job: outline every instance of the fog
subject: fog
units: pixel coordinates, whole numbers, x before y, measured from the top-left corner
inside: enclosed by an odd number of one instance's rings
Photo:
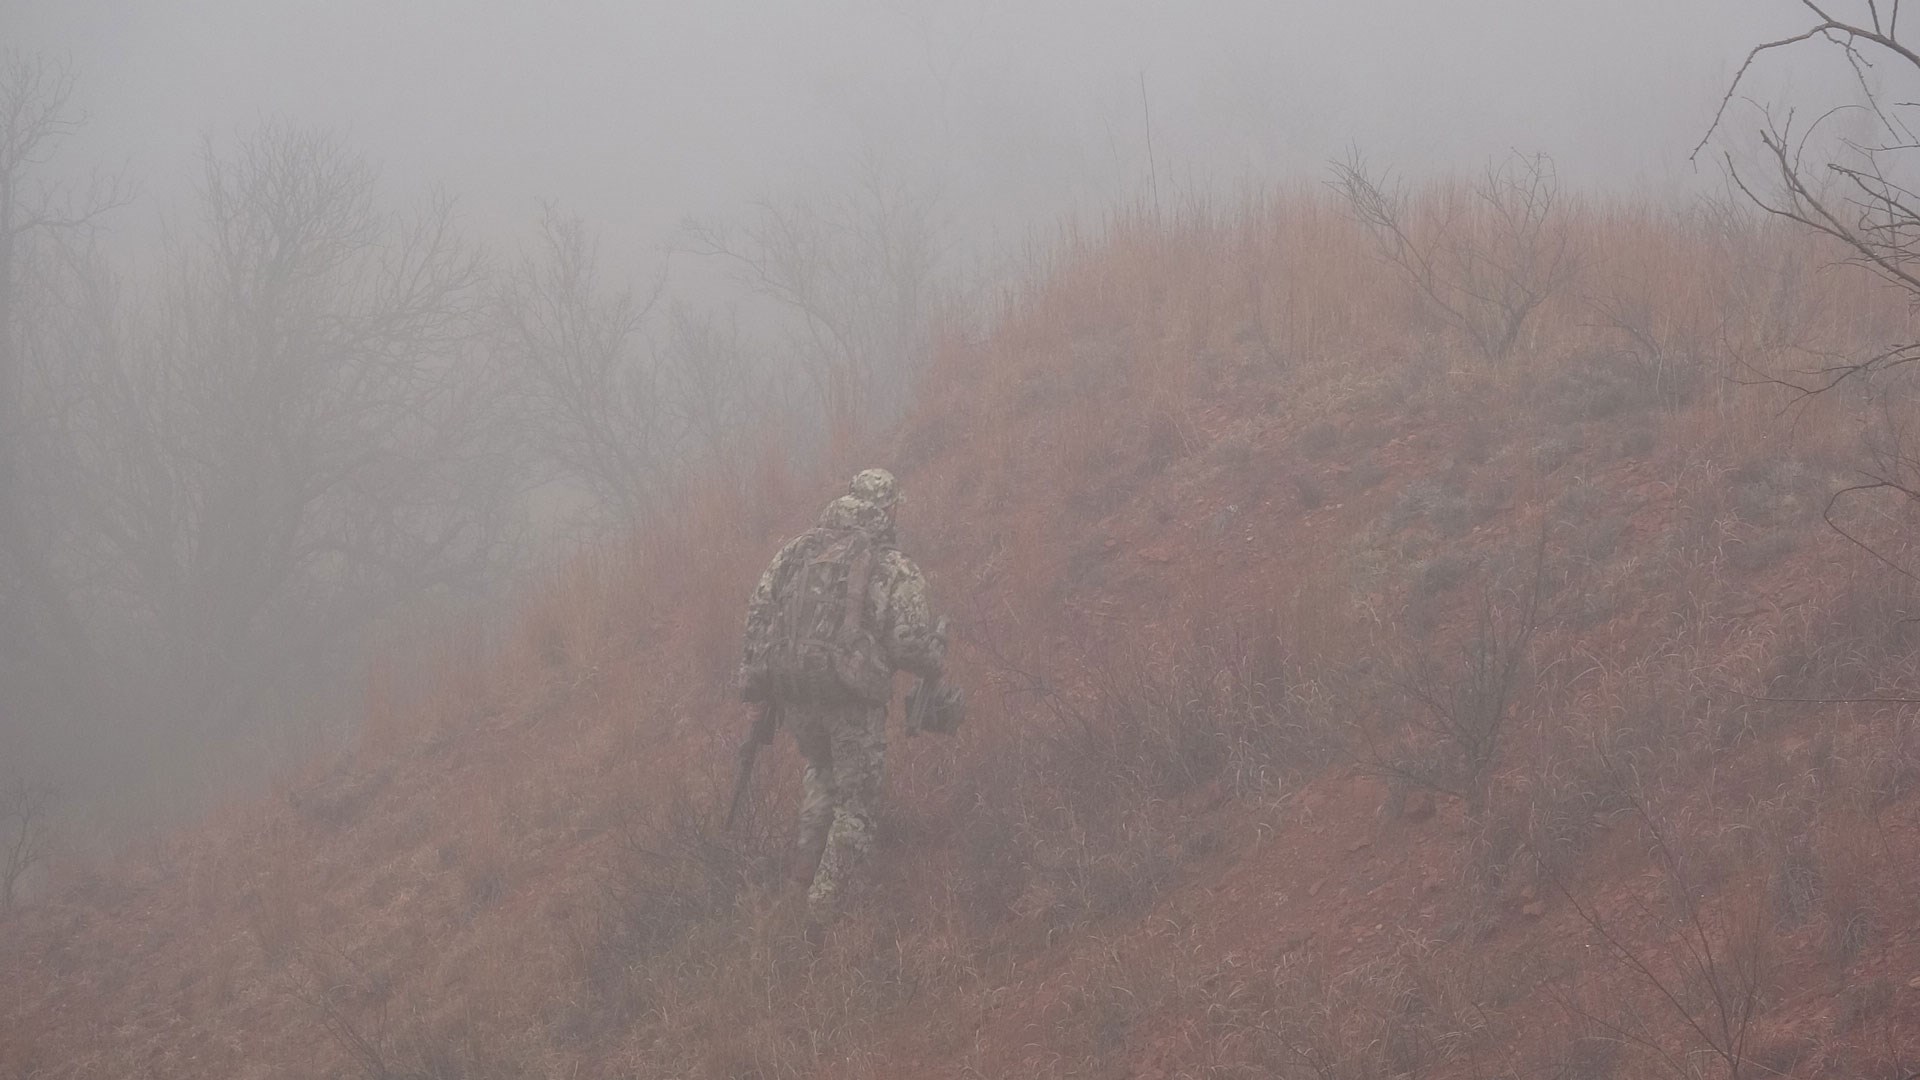
[[[1799,24],[1793,4],[1654,0],[1554,6],[1536,0],[1148,3],[725,2],[700,4],[0,0],[0,39],[10,59],[72,74],[65,129],[22,161],[23,192],[64,191],[101,213],[23,234],[16,334],[25,385],[8,436],[16,454],[14,558],[6,662],[17,695],[0,730],[0,772],[85,777],[78,804],[108,790],[187,812],[225,777],[249,776],[340,736],[368,641],[423,616],[455,621],[496,601],[560,545],[640,527],[680,477],[737,465],[737,434],[773,415],[795,453],[883,421],[909,394],[934,308],[996,277],[1030,239],[1126,203],[1326,180],[1328,161],[1357,150],[1403,176],[1472,169],[1513,152],[1549,154],[1569,187],[1665,198],[1724,188],[1720,167],[1689,160],[1746,50]],[[184,766],[213,744],[246,746],[247,767]],[[1803,79],[1779,61],[1755,74],[1756,94]],[[290,256],[273,248],[292,219],[319,238]],[[292,291],[259,290],[286,257]]]
[[[78,97],[92,118],[62,161],[125,163],[157,203],[179,195],[199,140],[277,116],[338,128],[400,184],[446,183],[472,220],[490,230],[520,230],[544,200],[555,200],[606,230],[611,248],[659,246],[683,216],[729,215],[766,194],[831,182],[858,153],[876,150],[938,179],[955,216],[1007,232],[1138,192],[1147,178],[1146,117],[1151,117],[1161,182],[1216,185],[1319,173],[1321,163],[1355,145],[1409,170],[1471,165],[1514,147],[1551,154],[1574,183],[1662,187],[1694,179],[1685,157],[1744,49],[1795,18],[1791,5],[1773,5],[1774,26],[1737,0],[1570,5],[1504,0],[1349,2],[1064,3],[776,2],[538,4],[529,2],[130,3],[126,0],[7,1],[10,42],[69,56],[84,77]]]

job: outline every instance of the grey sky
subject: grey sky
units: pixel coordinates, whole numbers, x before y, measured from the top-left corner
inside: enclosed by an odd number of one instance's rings
[[[939,179],[963,220],[1046,221],[1070,205],[1096,205],[1140,189],[1146,173],[1139,80],[1145,74],[1162,177],[1228,185],[1246,178],[1320,177],[1324,160],[1358,144],[1378,162],[1415,170],[1473,163],[1512,147],[1547,150],[1582,184],[1663,186],[1691,173],[1683,159],[1745,47],[1799,18],[1795,5],[1736,0],[1212,0],[1192,3],[1065,0],[714,0],[668,3],[603,0],[0,0],[0,38],[72,55],[94,123],[67,159],[126,162],[157,202],[169,202],[185,184],[200,133],[224,134],[271,116],[338,126],[400,186],[442,182],[486,231],[521,228],[548,197],[600,224],[615,244],[654,244],[684,215],[728,215],[756,196],[831,179],[863,147]]]

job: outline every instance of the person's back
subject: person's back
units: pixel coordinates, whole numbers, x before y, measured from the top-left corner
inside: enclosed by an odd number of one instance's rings
[[[744,699],[776,710],[806,759],[796,875],[809,879],[808,903],[816,921],[829,919],[874,843],[875,810],[883,779],[886,717],[894,671],[907,671],[935,681],[942,675],[946,641],[931,613],[925,579],[917,567],[894,546],[893,517],[898,498],[895,481],[885,470],[869,469],[856,476],[847,494],[830,503],[817,526],[786,544],[767,569],[749,602],[740,683]]]

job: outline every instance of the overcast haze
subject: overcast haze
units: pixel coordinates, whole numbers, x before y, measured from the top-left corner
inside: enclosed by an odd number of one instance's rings
[[[1473,169],[1515,151],[1550,154],[1570,189],[1660,195],[1724,185],[1718,167],[1687,162],[1746,50],[1798,27],[1799,8],[1782,1],[1758,24],[1736,0],[1545,4],[1535,0],[1147,3],[830,0],[702,3],[163,0],[0,0],[0,40],[17,72],[41,55],[71,67],[83,128],[31,162],[13,199],[99,168],[121,173],[138,194],[82,230],[39,229],[1,290],[24,297],[4,345],[36,381],[17,395],[21,472],[17,586],[52,615],[16,615],[15,682],[39,674],[28,704],[0,703],[0,759],[55,760],[121,789],[164,773],[144,747],[178,747],[172,786],[194,794],[219,762],[193,748],[253,741],[263,759],[346,729],[366,635],[414,617],[467,621],[560,544],[638,529],[689,476],[732,476],[766,438],[800,461],[887,425],[932,353],[934,318],[963,311],[1030,236],[1136,199],[1318,182],[1352,149],[1404,177]],[[1783,57],[1755,75],[1750,92],[1815,108]],[[453,229],[405,230],[432,211],[431,188],[455,198]],[[661,303],[621,295],[628,281],[665,281]],[[398,265],[430,265],[432,289],[406,289]],[[91,639],[107,676],[67,643]],[[261,417],[303,417],[297,438]],[[132,524],[98,528],[100,505]]]
[[[1535,0],[1147,3],[833,1],[672,4],[337,0],[325,3],[4,0],[18,43],[72,56],[93,122],[65,159],[126,162],[149,196],[168,203],[181,191],[200,134],[228,134],[268,116],[338,127],[381,164],[390,183],[443,182],[485,228],[518,228],[549,198],[601,225],[613,240],[657,244],[683,215],[728,215],[753,198],[822,182],[857,152],[879,148],[896,166],[939,176],[950,213],[1004,227],[1139,191],[1147,171],[1139,83],[1145,77],[1163,178],[1214,185],[1320,173],[1323,160],[1357,144],[1378,160],[1414,170],[1472,163],[1512,147],[1550,152],[1578,183],[1662,187],[1694,176],[1684,157],[1742,51],[1774,28],[1733,0],[1540,3]]]

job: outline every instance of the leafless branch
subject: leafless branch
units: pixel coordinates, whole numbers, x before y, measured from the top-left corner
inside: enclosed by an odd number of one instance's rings
[[[1529,317],[1541,304],[1567,286],[1579,272],[1580,261],[1572,250],[1553,162],[1543,155],[1514,154],[1502,162],[1490,163],[1471,188],[1466,206],[1450,196],[1439,203],[1434,221],[1421,227],[1415,221],[1407,189],[1370,175],[1365,161],[1356,153],[1333,165],[1334,177],[1329,183],[1373,239],[1382,258],[1394,265],[1428,302],[1490,359],[1502,359],[1512,352]]]

